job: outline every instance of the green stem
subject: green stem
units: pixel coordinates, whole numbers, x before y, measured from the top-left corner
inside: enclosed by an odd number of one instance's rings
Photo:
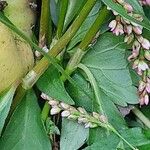
[[[50,108],[50,106],[47,101],[46,101],[41,113],[41,117],[43,121],[44,122],[45,122],[48,116]]]
[[[132,112],[145,124],[149,129],[150,127],[150,121],[138,108],[134,107],[132,110]]]
[[[139,150],[137,149],[130,144],[124,137],[123,138],[119,132],[117,132],[117,131],[113,126],[109,124],[108,126],[109,130],[113,132],[125,142],[132,150]]]
[[[93,75],[89,69],[83,64],[79,64],[78,67],[83,70],[86,74],[91,84],[91,85],[93,88],[95,96],[95,103],[93,103],[97,105],[93,108],[97,110],[95,111],[102,113],[100,114],[105,115],[104,111],[102,107],[102,103],[100,94],[99,89],[99,88],[95,79]]]
[[[43,44],[47,43],[49,46],[52,39],[52,27],[51,16],[50,11],[50,7],[49,3],[50,5],[50,0],[42,0],[41,14],[40,21],[40,26],[39,39],[39,43],[43,46],[45,46],[41,44],[45,43]]]
[[[67,13],[68,4],[68,0],[61,0],[60,4],[61,2],[60,7],[61,5],[60,9],[59,18],[57,30],[57,38],[59,39],[62,35],[64,25],[66,13]]]
[[[79,15],[75,20],[70,27],[66,32],[58,41],[52,48],[49,52],[48,55],[51,56],[56,57],[63,49],[69,42],[78,30],[81,25],[84,21],[91,10],[95,4],[96,2],[96,0],[88,0],[81,11]],[[33,81],[32,85],[34,85],[39,78],[45,71],[48,67],[50,63],[47,58],[48,57],[43,57],[37,64],[33,69],[31,72],[35,72],[35,79]],[[30,71],[29,74],[31,74]]]
[[[98,16],[97,18],[85,36],[83,40],[78,47],[76,52],[70,60],[66,68],[65,72],[69,75],[76,69],[76,67],[80,62],[83,57],[86,53],[88,49],[87,48],[88,46],[91,42],[98,31],[105,21],[109,14],[109,12],[106,7],[105,5],[100,11]],[[66,79],[66,78],[63,74],[61,78],[64,82]]]

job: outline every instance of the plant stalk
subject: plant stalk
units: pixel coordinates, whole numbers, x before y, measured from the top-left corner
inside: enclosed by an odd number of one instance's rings
[[[72,74],[72,72],[76,69],[77,65],[78,65],[85,54],[87,53],[88,49],[87,49],[89,45],[95,36],[98,31],[105,21],[109,14],[109,9],[108,11],[106,6],[104,6],[100,11],[98,16],[93,24],[85,36],[83,40],[79,45],[76,52],[75,53],[68,63],[68,64],[65,71],[68,75]],[[61,77],[62,81],[65,81],[66,80],[66,76],[62,75]]]
[[[49,56],[56,57],[63,49],[69,42],[76,33],[81,25],[84,21],[91,10],[95,4],[96,2],[96,0],[88,0],[81,11],[79,15],[72,24],[66,32],[58,41],[52,48],[48,53]],[[31,85],[34,85],[39,78],[46,70],[50,64],[50,63],[47,58],[47,57],[44,56],[37,64],[33,69],[31,72],[30,71],[28,76],[27,74],[28,78],[33,71],[35,73],[34,80],[33,79]],[[26,82],[25,80],[24,82]]]
[[[63,30],[65,19],[66,14],[67,12],[68,4],[68,0],[61,0],[60,4],[61,2],[60,7],[61,5],[60,9],[59,18],[57,29],[57,37],[58,39],[62,36]]]
[[[149,129],[150,127],[150,121],[138,108],[134,107],[132,110],[133,113],[145,124],[145,127],[146,125]]]
[[[46,45],[43,45],[47,43],[48,45],[49,46],[51,42],[52,38],[52,24],[51,19],[50,8],[49,3],[50,5],[50,0],[42,0],[41,15],[40,20],[40,24],[39,39],[39,44],[41,48]]]

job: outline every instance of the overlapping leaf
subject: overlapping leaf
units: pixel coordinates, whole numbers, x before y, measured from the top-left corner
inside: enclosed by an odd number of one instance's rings
[[[84,144],[88,137],[88,132],[89,130],[84,128],[84,127],[76,122],[72,121],[68,121],[67,119],[63,119],[62,126],[62,130],[60,144],[60,150],[76,150],[78,149]]]
[[[58,71],[52,66],[48,68],[46,72],[42,75],[40,79],[38,80],[37,85],[40,90],[49,96],[60,101],[62,101],[69,104],[74,104],[73,100],[71,98],[68,93],[67,93],[65,89],[64,84],[60,79],[60,75]]]
[[[12,101],[14,94],[16,88],[14,87],[13,87],[8,91],[6,92],[1,94],[0,97],[0,135],[3,128],[6,118],[9,112],[9,111]]]
[[[125,53],[126,47],[122,37],[117,37],[111,34],[111,33],[108,33],[104,34],[99,38],[97,43],[89,53],[84,57],[83,62],[92,72],[98,83],[101,91],[103,91],[114,103],[122,106],[126,106],[128,102],[130,104],[134,104],[138,103],[138,100],[136,92],[136,88],[132,85],[132,81],[130,75],[127,65],[127,62],[125,58]]]
[[[27,92],[24,98],[21,102],[20,104],[15,111],[7,127],[6,128],[4,133],[1,139],[0,140],[0,149],[3,150],[49,150],[51,149],[51,145],[49,140],[44,129],[44,128],[43,124],[41,120],[40,109],[37,103],[37,100],[35,95],[33,91],[32,90]]]

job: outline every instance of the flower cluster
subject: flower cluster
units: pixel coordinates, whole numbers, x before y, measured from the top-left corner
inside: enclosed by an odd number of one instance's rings
[[[77,123],[84,124],[85,128],[94,128],[100,126],[106,128],[107,128],[108,123],[107,118],[103,115],[101,115],[95,112],[92,113],[92,115],[89,115],[87,111],[83,108],[82,107],[78,107],[77,109],[72,106],[69,105],[65,103],[57,101],[53,99],[46,95],[47,94],[42,93],[41,96],[43,99],[48,100],[48,104],[49,103],[51,107],[50,114],[53,115],[57,115],[55,114],[61,113],[61,116],[69,119],[76,120],[79,122]]]
[[[142,5],[146,5],[150,6],[150,0],[139,0],[139,1]]]
[[[143,29],[142,26],[139,25],[133,22],[127,20],[114,11],[113,10],[113,14],[116,16],[115,20],[112,20],[109,25],[109,26],[111,30],[116,36],[124,34],[125,36],[124,41],[128,44],[132,44],[132,53],[128,58],[128,60],[133,62],[133,64],[132,68],[140,75],[142,79],[139,84],[139,101],[141,105],[146,104],[147,106],[149,102],[149,98],[148,94],[150,93],[150,90],[146,90],[147,85],[149,85],[150,81],[149,82],[148,72],[150,71],[149,67],[150,55],[150,41],[142,36]],[[123,0],[115,0],[115,2],[122,6],[125,9],[129,16],[131,16],[137,20],[141,22],[143,21],[143,17],[141,15],[134,13],[133,8],[131,5]],[[145,87],[141,88],[141,84],[142,84],[145,83]]]

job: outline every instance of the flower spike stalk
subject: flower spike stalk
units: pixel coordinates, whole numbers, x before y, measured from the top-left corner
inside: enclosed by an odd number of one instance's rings
[[[144,105],[144,104],[148,105],[149,103],[149,96],[148,96],[150,93],[150,67],[148,62],[150,61],[150,41],[142,36],[143,31],[143,27],[139,25],[129,21],[120,16],[119,14],[112,10],[113,14],[116,16],[115,20],[113,20],[109,23],[109,27],[110,29],[116,36],[124,34],[125,35],[124,42],[126,42],[128,44],[132,44],[132,53],[128,58],[129,61],[132,62],[132,68],[136,71],[138,75],[142,77],[142,79],[139,83],[138,93],[139,95],[139,99],[140,105]],[[142,22],[143,21],[143,17],[139,14],[136,14],[134,11],[133,7],[128,3],[123,0],[115,0],[115,3],[117,3],[123,7],[127,12],[129,16],[131,16],[137,20]],[[145,1],[145,3],[147,2],[149,1]]]

